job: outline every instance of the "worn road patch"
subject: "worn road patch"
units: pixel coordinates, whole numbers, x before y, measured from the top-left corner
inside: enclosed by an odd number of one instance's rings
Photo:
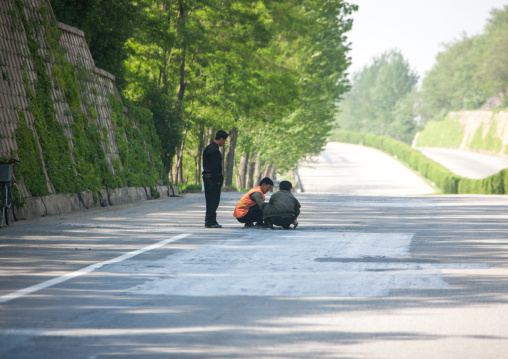
[[[398,233],[343,233],[283,231],[253,231],[243,237],[205,244],[194,249],[176,253],[156,262],[128,261],[104,269],[109,271],[138,274],[160,274],[161,276],[129,289],[129,294],[157,295],[216,296],[239,295],[260,296],[365,297],[387,296],[393,289],[444,289],[450,287],[441,274],[442,269],[467,269],[488,268],[486,264],[472,263],[438,263],[430,261],[412,259],[409,252],[412,234]]]

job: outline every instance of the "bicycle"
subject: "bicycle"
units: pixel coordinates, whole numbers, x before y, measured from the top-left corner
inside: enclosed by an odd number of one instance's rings
[[[16,159],[11,159],[6,163],[0,163],[0,192],[2,197],[0,211],[0,229],[5,224],[9,225],[14,223],[14,214],[13,212],[14,208],[14,203],[12,199],[12,194],[10,188],[12,184],[17,186],[13,178],[13,167],[15,163],[20,163],[20,161]]]

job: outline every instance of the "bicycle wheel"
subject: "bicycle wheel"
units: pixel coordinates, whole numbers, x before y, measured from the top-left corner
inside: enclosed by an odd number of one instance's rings
[[[0,219],[0,228],[4,226],[6,214],[6,208],[8,196],[8,189],[7,184],[3,183],[0,188],[2,188],[0,192],[2,196],[1,202],[0,213],[1,218]]]
[[[6,225],[10,225],[13,224],[14,220],[13,219],[13,209],[12,196],[9,188],[7,188],[7,200],[5,204],[5,221]]]
[[[7,225],[11,225],[14,223],[13,212],[13,208],[11,207],[4,207],[5,217],[5,224]]]
[[[1,216],[0,221],[0,227],[1,229],[4,225],[5,221],[6,208],[2,206],[0,211]]]

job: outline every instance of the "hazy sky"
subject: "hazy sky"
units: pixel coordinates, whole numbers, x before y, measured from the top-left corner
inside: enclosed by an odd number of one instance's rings
[[[373,57],[393,48],[399,49],[404,57],[409,63],[412,69],[416,70],[421,77],[432,68],[437,54],[443,49],[442,44],[451,42],[461,38],[461,34],[474,35],[482,32],[492,8],[500,9],[508,4],[508,0],[346,0],[347,2],[359,5],[359,9],[353,16],[354,21],[352,30],[347,37],[352,43],[352,50],[349,54],[352,58],[352,66],[348,69],[350,73],[361,70],[363,66],[370,64]]]

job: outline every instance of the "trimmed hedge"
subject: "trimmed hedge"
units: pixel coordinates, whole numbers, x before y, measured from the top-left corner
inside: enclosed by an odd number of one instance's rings
[[[483,179],[471,179],[462,177],[455,174],[440,164],[428,158],[419,151],[414,149],[405,143],[399,141],[385,136],[337,130],[330,135],[329,141],[364,145],[378,149],[390,155],[395,156],[400,160],[429,180],[433,182],[443,193],[450,194],[503,194],[508,193],[508,169],[505,169],[496,174]]]

